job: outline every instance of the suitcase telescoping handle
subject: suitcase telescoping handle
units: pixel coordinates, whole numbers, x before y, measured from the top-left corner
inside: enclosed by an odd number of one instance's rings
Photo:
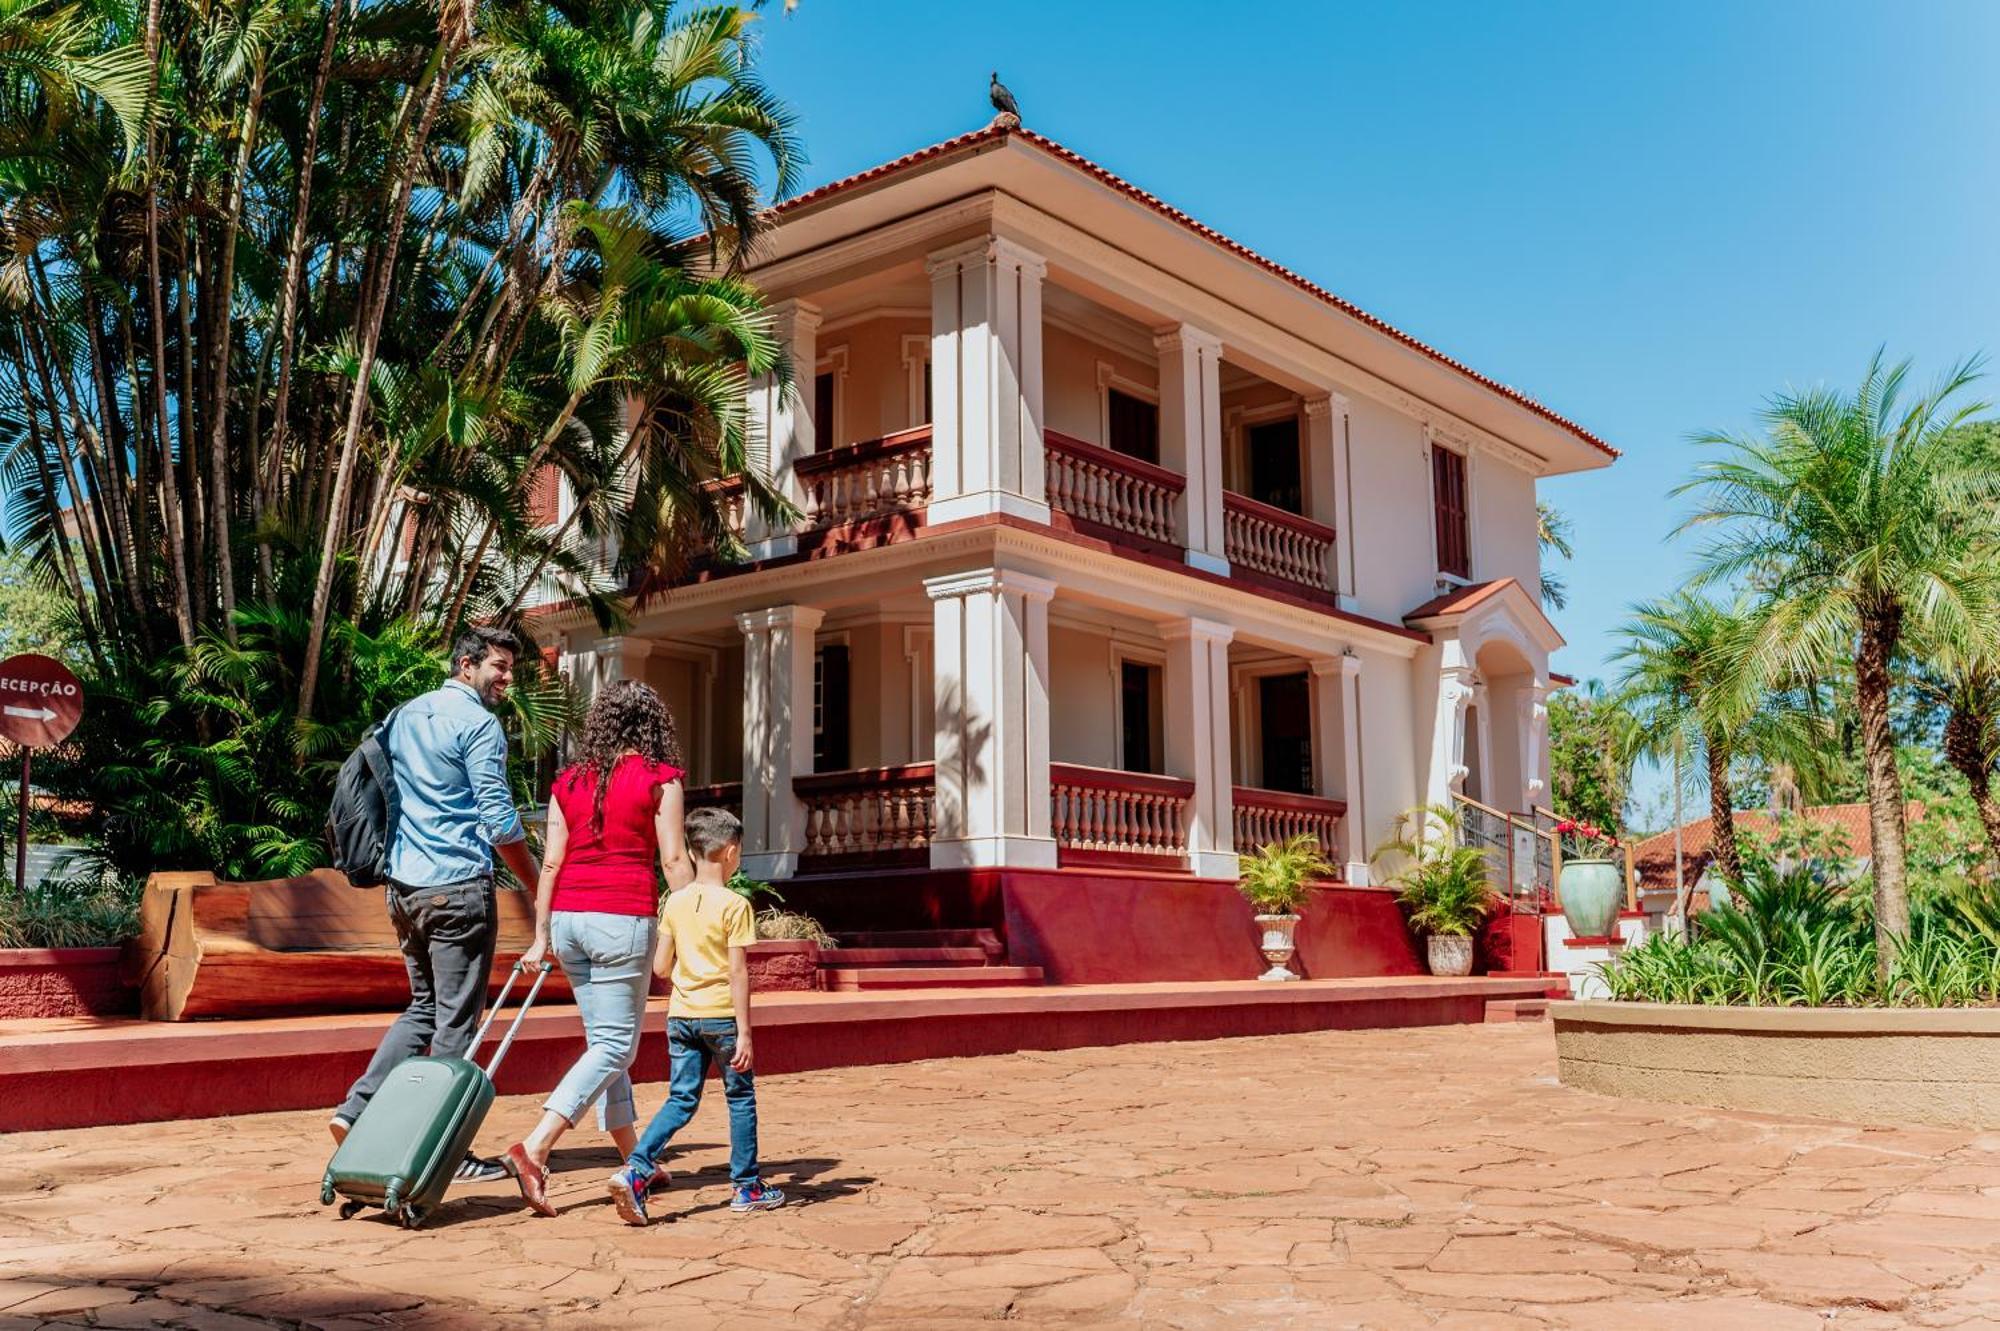
[[[489,1080],[494,1078],[547,976],[554,968],[554,962],[544,961],[537,968],[537,974],[521,1007],[511,1022],[506,1034],[485,1069]],[[481,1026],[472,1047],[474,1054],[483,1043],[487,1032],[507,999],[515,980],[525,968],[525,964],[518,960],[511,969],[501,991]]]

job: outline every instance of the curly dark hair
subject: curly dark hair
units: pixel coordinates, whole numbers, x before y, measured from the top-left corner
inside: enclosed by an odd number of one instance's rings
[[[653,688],[638,680],[620,679],[598,690],[587,713],[580,755],[560,779],[573,784],[587,772],[594,774],[592,826],[601,826],[605,800],[613,772],[624,755],[634,753],[651,762],[665,763],[678,768],[684,765],[675,725],[669,708]]]

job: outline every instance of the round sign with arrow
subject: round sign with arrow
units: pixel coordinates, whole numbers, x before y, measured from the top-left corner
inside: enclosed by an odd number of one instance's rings
[[[80,720],[83,707],[83,688],[74,674],[59,661],[41,654],[19,654],[0,662],[0,734],[27,749],[44,748],[58,744],[72,732]]]

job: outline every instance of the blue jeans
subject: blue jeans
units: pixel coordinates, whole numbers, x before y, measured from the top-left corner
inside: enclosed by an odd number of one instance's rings
[[[728,1066],[736,1047],[736,1021],[732,1018],[670,1018],[668,1024],[670,1068],[670,1095],[654,1117],[626,1163],[642,1178],[651,1174],[656,1159],[676,1133],[691,1120],[701,1100],[704,1080],[712,1064],[720,1066],[730,1125],[730,1177],[737,1188],[759,1183],[756,1104],[753,1072],[736,1072]]]
[[[607,1131],[629,1126],[637,1120],[636,1105],[628,1070],[635,1056],[648,991],[655,922],[652,917],[588,912],[557,911],[551,917],[551,948],[571,983],[588,1046],[545,1102],[545,1108],[557,1112],[574,1126],[586,1105],[597,1102],[599,1126]]]

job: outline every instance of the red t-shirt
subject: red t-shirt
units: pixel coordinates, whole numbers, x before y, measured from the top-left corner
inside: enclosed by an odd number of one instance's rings
[[[556,778],[552,795],[562,812],[568,831],[567,846],[553,892],[551,910],[646,916],[655,914],[658,846],[655,822],[661,785],[681,779],[682,769],[627,754],[613,769],[600,823],[593,823],[596,773],[581,766],[569,768]]]

